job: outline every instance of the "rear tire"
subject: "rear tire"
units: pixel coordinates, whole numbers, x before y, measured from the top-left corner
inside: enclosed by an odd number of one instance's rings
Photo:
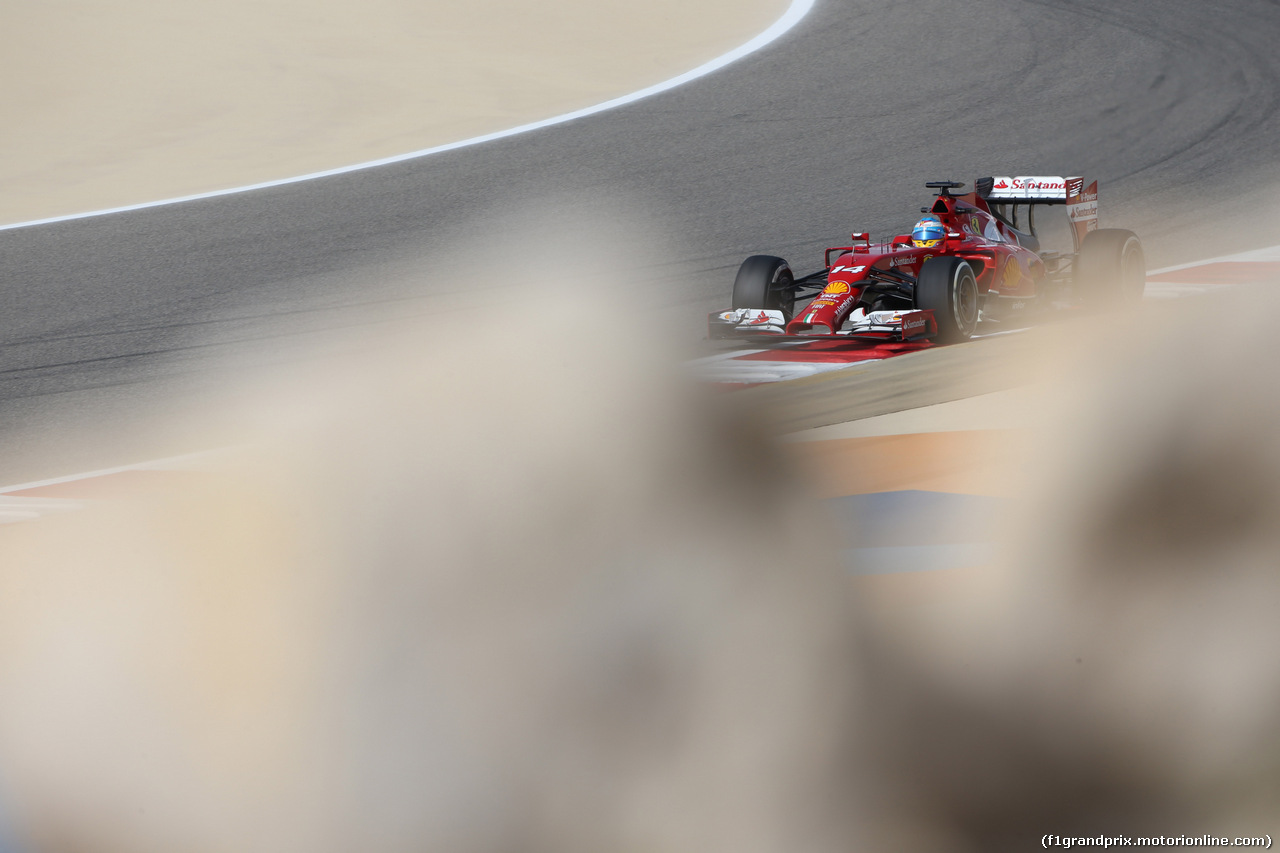
[[[1100,229],[1088,233],[1083,241],[1075,263],[1076,294],[1082,303],[1094,307],[1113,305],[1132,306],[1140,303],[1145,285],[1145,257],[1140,241],[1133,232],[1122,229]]]
[[[969,339],[976,329],[979,316],[979,294],[973,269],[965,260],[956,257],[936,256],[924,261],[915,288],[915,308],[933,311],[938,330],[937,339],[939,343],[955,343]]]
[[[754,255],[747,258],[739,268],[733,287],[732,308],[780,310],[788,322],[792,318],[795,302],[795,292],[794,277],[787,262],[781,258],[764,255]]]

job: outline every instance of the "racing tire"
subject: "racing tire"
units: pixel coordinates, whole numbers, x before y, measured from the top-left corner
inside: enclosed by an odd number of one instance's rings
[[[1140,241],[1133,232],[1122,229],[1100,229],[1088,233],[1083,240],[1075,262],[1076,297],[1084,304],[1096,308],[1108,306],[1134,306],[1141,302],[1145,285],[1145,255]]]
[[[922,264],[914,292],[915,307],[924,310],[932,310],[938,331],[936,340],[940,343],[954,343],[968,340],[976,329],[980,313],[979,294],[974,272],[970,264],[959,257],[937,256],[928,259]]]
[[[738,269],[733,288],[732,308],[776,310],[782,311],[786,320],[790,321],[794,312],[795,294],[794,276],[787,262],[782,258],[764,255],[754,255],[747,258]]]

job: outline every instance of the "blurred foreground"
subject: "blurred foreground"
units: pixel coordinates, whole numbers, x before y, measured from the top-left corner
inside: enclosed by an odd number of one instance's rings
[[[1276,360],[1274,297],[1254,293],[1238,301],[1263,305],[1210,350],[1189,345],[1201,323],[1185,305],[1152,308],[1127,351],[1089,360],[1105,340],[1062,325],[1047,334],[1043,373],[1059,409],[1019,471],[1025,478],[1003,563],[982,569],[852,579],[837,566],[832,532],[786,454],[746,411],[676,381],[641,342],[562,312],[527,318],[539,341],[476,330],[407,334],[250,398],[235,446],[208,470],[74,512],[0,530],[0,772],[9,822],[23,851],[665,851],[1028,850],[1045,834],[1273,834],[1280,825],[1280,576],[1280,387],[1262,369]],[[908,603],[889,618],[886,600]]]
[[[521,313],[531,329],[578,328],[570,343],[531,344],[527,335],[415,329],[336,366],[325,360],[309,378],[249,396],[241,435],[218,465],[84,510],[0,530],[0,687],[7,699],[0,721],[0,768],[7,783],[3,798],[29,850],[385,851],[775,849],[837,849],[812,832],[833,825],[826,790],[843,754],[851,625],[836,561],[811,542],[810,510],[769,445],[748,423],[720,421],[625,337],[589,330],[589,318],[545,310]]]

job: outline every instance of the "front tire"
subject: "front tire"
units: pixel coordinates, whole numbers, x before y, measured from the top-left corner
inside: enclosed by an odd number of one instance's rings
[[[755,255],[747,258],[739,268],[733,287],[732,308],[761,309],[782,311],[786,320],[790,321],[794,310],[795,298],[794,277],[787,262],[782,258],[764,255]]]
[[[976,277],[970,264],[961,258],[936,255],[923,263],[916,283],[914,300],[916,308],[933,311],[938,330],[937,339],[939,343],[954,343],[968,340],[976,329],[979,316],[979,296]]]
[[[1076,292],[1081,302],[1092,307],[1104,307],[1110,305],[1134,306],[1141,301],[1145,284],[1145,256],[1140,241],[1133,232],[1122,229],[1100,229],[1088,233],[1082,242],[1075,264]]]

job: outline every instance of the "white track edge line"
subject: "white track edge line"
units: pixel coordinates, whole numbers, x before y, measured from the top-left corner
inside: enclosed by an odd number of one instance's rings
[[[505,130],[407,153],[287,178],[268,181],[237,187],[118,207],[1,225],[0,231],[11,230],[134,211],[243,193],[335,176],[419,158],[493,141],[565,123],[630,104],[677,87],[710,74],[770,44],[795,27],[811,10],[817,0],[793,0],[786,12],[768,29],[737,48],[676,77],[623,96],[589,107]]]
[[[1280,245],[1253,250],[1186,263],[1161,268],[1147,271],[1146,276],[1158,275],[1221,262],[1266,262],[1272,259],[1264,256],[1274,252],[1280,252]]]
[[[59,477],[0,487],[0,499],[14,492],[28,490],[138,471],[183,469],[193,467],[202,459],[206,459],[219,451],[201,451],[193,453],[102,469]]]

